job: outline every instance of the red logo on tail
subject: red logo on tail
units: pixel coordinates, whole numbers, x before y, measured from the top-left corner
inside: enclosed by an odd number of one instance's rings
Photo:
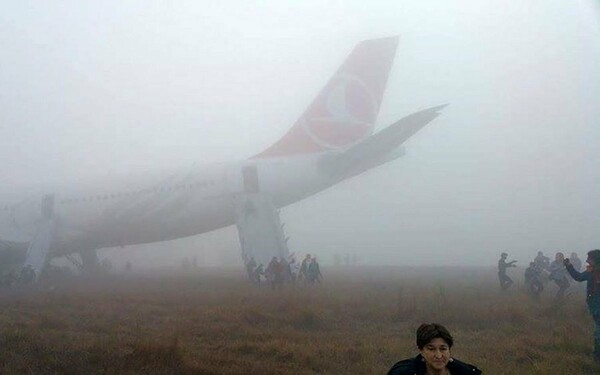
[[[372,130],[377,112],[377,102],[368,86],[355,76],[343,75],[336,78],[325,95],[316,102],[302,120],[306,132],[314,142],[325,148],[338,148],[352,144],[370,134]]]

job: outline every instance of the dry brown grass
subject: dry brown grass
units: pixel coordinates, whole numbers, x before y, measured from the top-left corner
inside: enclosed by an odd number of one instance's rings
[[[248,285],[241,272],[200,270],[196,274],[117,277],[92,280],[76,279],[68,283],[0,291],[0,374],[54,373],[91,374],[98,373],[223,374],[252,373],[311,374],[315,373],[350,374],[383,374],[397,360],[414,355],[414,331],[421,322],[440,322],[448,327],[457,339],[453,354],[484,369],[486,374],[585,374],[600,373],[591,360],[593,324],[586,311],[582,291],[574,289],[564,304],[554,304],[551,289],[539,303],[532,301],[517,288],[505,294],[498,292],[494,269],[424,269],[363,267],[352,269],[324,269],[326,280],[321,287],[276,290]]]

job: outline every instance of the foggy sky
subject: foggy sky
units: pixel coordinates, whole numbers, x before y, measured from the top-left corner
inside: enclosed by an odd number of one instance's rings
[[[334,253],[357,253],[364,263],[418,265],[494,264],[500,252],[507,251],[523,265],[540,249],[549,253],[559,250],[584,252],[600,246],[600,149],[600,7],[596,1],[381,1],[356,1],[253,2],[231,1],[126,1],[3,2],[0,20],[0,203],[11,203],[14,196],[48,186],[72,185],[93,174],[117,174],[218,161],[243,159],[269,146],[286,132],[356,44],[363,39],[400,35],[399,47],[377,123],[378,130],[414,111],[450,102],[441,116],[406,143],[406,156],[282,210],[292,251],[317,253],[323,262],[330,262]],[[162,250],[175,245],[185,254],[212,251],[209,258],[238,262],[237,234],[230,229],[179,242],[117,250],[152,259],[167,259]]]

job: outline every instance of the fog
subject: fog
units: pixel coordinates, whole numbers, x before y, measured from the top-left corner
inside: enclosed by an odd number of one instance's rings
[[[128,1],[3,2],[0,24],[0,204],[47,186],[70,186],[95,175],[120,174],[247,158],[274,143],[287,131],[358,41],[400,34],[400,42],[377,123],[379,130],[408,114],[435,105],[450,103],[441,116],[405,143],[407,155],[282,210],[291,252],[317,254],[324,264],[332,261],[334,254],[356,254],[363,264],[432,265],[493,265],[504,250],[523,265],[539,250],[583,253],[600,245],[600,155],[600,104],[600,5],[595,1],[379,1],[354,1],[255,2],[187,1],[170,2]],[[183,257],[196,255],[206,265],[241,264],[236,229],[230,228],[174,242],[105,250],[104,254],[117,260],[130,259],[152,266],[180,264]]]

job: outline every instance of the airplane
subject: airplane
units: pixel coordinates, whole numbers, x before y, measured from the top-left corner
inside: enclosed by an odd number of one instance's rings
[[[266,149],[243,161],[205,166],[198,165],[140,176],[131,176],[118,181],[100,181],[87,185],[66,187],[40,196],[31,196],[12,203],[0,204],[0,264],[13,264],[33,268],[38,276],[53,257],[78,254],[85,269],[92,269],[98,265],[97,249],[151,243],[196,235],[237,224],[244,261],[255,258],[265,265],[273,256],[288,257],[287,241],[278,215],[279,209],[403,155],[402,143],[438,116],[444,105],[433,107],[410,114],[375,134],[374,127],[398,45],[398,36],[361,41],[353,50],[300,117],[283,137]]]

